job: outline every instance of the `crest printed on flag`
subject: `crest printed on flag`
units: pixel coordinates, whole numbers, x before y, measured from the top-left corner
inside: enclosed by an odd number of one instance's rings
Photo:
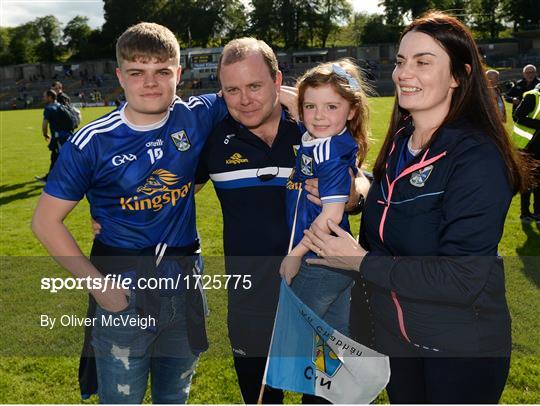
[[[288,285],[282,281],[279,302],[270,349],[264,376],[263,383],[271,387],[319,396],[335,403],[344,403],[366,404],[372,402],[386,386],[390,377],[389,358],[343,335],[321,319],[297,297]]]

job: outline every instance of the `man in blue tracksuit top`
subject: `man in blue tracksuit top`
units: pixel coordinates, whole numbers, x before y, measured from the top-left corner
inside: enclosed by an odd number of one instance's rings
[[[181,283],[176,290],[145,289],[148,278],[185,277],[198,269],[199,243],[195,227],[194,178],[199,155],[211,130],[226,114],[225,103],[215,95],[194,97],[185,102],[174,95],[181,73],[178,42],[170,30],[157,24],[141,23],[127,29],[117,42],[118,78],[126,94],[127,104],[83,127],[66,144],[50,176],[33,218],[32,227],[35,234],[54,258],[75,276],[103,281],[106,274],[118,274],[133,281],[129,289],[89,289],[92,296],[89,316],[97,318],[95,325],[86,337],[95,351],[95,367],[92,358],[83,358],[80,372],[82,394],[88,396],[96,390],[91,378],[97,373],[97,390],[102,403],[141,403],[146,390],[148,375],[152,376],[152,400],[156,403],[186,403],[198,354],[208,347],[204,330],[204,300],[196,289],[184,289]],[[91,214],[101,225],[101,231],[94,243],[91,262],[84,256],[62,221],[85,195],[89,201]],[[102,321],[121,317],[136,320],[146,316],[152,328],[140,328],[136,324],[108,327]]]

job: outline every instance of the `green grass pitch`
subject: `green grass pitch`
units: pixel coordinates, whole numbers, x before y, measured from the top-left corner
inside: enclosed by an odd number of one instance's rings
[[[44,276],[67,276],[66,272],[54,265],[30,231],[30,219],[43,186],[34,181],[34,175],[42,175],[48,170],[49,154],[41,134],[42,111],[38,110],[0,112],[0,354],[0,403],[80,403],[77,380],[78,353],[82,337],[82,328],[67,328],[48,330],[39,326],[39,314],[46,313],[85,315],[86,293],[79,291],[61,292],[54,294],[40,290],[40,278]],[[507,294],[513,319],[513,334],[514,346],[510,376],[502,399],[504,403],[540,403],[540,319],[537,314],[540,304],[540,233],[536,225],[524,225],[519,220],[519,197],[515,197],[505,224],[504,236],[500,245],[500,253],[506,257],[506,274]],[[241,399],[229,351],[226,324],[226,294],[224,290],[210,290],[208,294],[210,303],[211,315],[208,320],[211,349],[201,357],[191,391],[190,403],[240,403]],[[220,208],[212,187],[208,185],[197,196],[197,219],[210,272],[222,272],[222,224]],[[370,169],[388,125],[392,102],[391,98],[372,98],[372,143],[366,168]],[[85,201],[78,205],[66,222],[85,253],[89,253],[92,241],[88,205]],[[89,108],[82,110],[84,124],[106,113],[111,108]],[[300,399],[297,394],[287,394],[287,403],[297,403]],[[352,230],[358,230],[358,218],[352,218]],[[378,400],[379,404],[387,400],[384,394]],[[88,403],[97,402],[94,396]],[[147,392],[146,402],[151,401]]]

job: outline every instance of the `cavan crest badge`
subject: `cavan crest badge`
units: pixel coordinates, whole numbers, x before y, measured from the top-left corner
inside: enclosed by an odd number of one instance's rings
[[[313,174],[313,158],[306,155],[302,154],[301,159],[301,168],[300,168],[302,173],[307,176],[312,176]]]
[[[433,164],[412,173],[411,176],[410,180],[410,184],[416,187],[423,187],[432,172],[433,168]]]
[[[185,130],[181,130],[181,131],[171,134],[170,135],[171,138],[178,151],[183,152],[187,151],[191,146],[189,139]]]
[[[334,376],[340,368],[342,364],[338,357],[318,334],[315,333],[314,342],[314,351],[312,357],[312,361],[318,371],[319,371],[330,377]]]

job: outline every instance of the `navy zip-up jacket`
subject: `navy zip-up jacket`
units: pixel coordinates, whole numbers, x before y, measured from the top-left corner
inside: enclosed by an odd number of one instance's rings
[[[399,155],[412,132],[412,128],[404,128],[396,134],[393,147],[387,159],[386,174],[380,182],[374,182],[368,195],[362,223],[362,237],[370,252],[363,261],[360,270],[373,289],[371,305],[378,328],[383,328],[412,346],[430,352],[458,355],[509,355],[511,347],[510,317],[505,297],[503,261],[497,255],[497,247],[502,235],[506,215],[513,195],[502,156],[495,145],[487,136],[464,121],[442,128],[429,149],[417,156],[396,177],[396,167]],[[393,349],[380,348],[391,354]]]

